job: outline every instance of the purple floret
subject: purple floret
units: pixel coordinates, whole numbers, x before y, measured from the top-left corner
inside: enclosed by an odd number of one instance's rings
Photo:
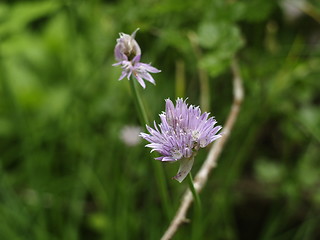
[[[136,78],[140,85],[144,88],[146,87],[144,80],[146,80],[154,84],[155,84],[155,80],[150,73],[157,73],[162,72],[149,64],[144,63],[140,62],[141,55],[141,51],[140,47],[134,38],[136,33],[138,29],[130,35],[122,33],[120,33],[120,38],[117,39],[117,43],[114,50],[115,58],[118,62],[112,65],[115,66],[121,66],[122,70],[122,73],[119,79],[120,80],[126,77],[130,80],[131,75]]]

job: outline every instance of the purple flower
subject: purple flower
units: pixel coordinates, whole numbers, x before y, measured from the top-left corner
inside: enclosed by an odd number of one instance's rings
[[[156,151],[162,155],[155,160],[166,161],[180,161],[180,167],[178,173],[174,178],[180,182],[182,182],[192,168],[194,158],[200,148],[203,148],[215,140],[221,137],[221,135],[216,133],[223,127],[214,125],[218,122],[213,117],[209,117],[209,113],[205,113],[201,114],[200,108],[192,105],[188,106],[185,99],[177,98],[175,107],[170,99],[166,99],[166,111],[159,115],[161,122],[158,127],[154,121],[154,129],[148,126],[146,127],[150,134],[142,133],[139,135],[150,143],[145,146],[152,148],[151,152]]]
[[[136,29],[131,35],[120,33],[120,38],[117,39],[117,43],[114,50],[115,57],[118,62],[120,62],[126,60],[131,60],[136,56],[141,55],[141,50],[138,44],[134,38],[135,38],[136,32],[140,29]]]
[[[154,84],[155,84],[155,80],[153,78],[150,73],[157,73],[162,72],[149,64],[143,63],[140,62],[141,55],[141,51],[140,47],[134,38],[136,34],[136,32],[140,29],[136,29],[131,35],[120,33],[120,38],[117,39],[117,43],[114,50],[115,58],[118,62],[112,65],[115,66],[121,66],[122,70],[122,73],[119,79],[120,80],[127,77],[128,81],[132,75],[137,79],[140,85],[144,88],[146,87],[144,80],[146,80]]]

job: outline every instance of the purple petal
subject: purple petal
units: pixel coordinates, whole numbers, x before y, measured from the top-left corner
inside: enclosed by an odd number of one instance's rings
[[[127,72],[126,71],[122,71],[120,78],[117,80],[122,80],[127,74]]]
[[[121,47],[119,44],[117,44],[114,51],[115,58],[117,61],[121,61],[126,60],[128,59],[126,55],[122,52]]]
[[[140,55],[136,55],[132,60],[133,63],[139,63],[141,58],[141,53]]]
[[[122,61],[118,62],[114,64],[111,65],[113,66],[118,66],[122,64]]]
[[[140,67],[144,69],[149,72],[154,73],[158,73],[162,71],[154,67],[149,64],[141,63],[139,63],[138,67]]]
[[[139,73],[139,76],[144,79],[154,84],[155,86],[155,81],[152,76],[148,73]]]
[[[163,157],[161,161],[178,161],[170,157]]]
[[[132,74],[132,71],[129,71],[127,74],[127,78],[129,81]]]
[[[138,81],[141,86],[145,89],[146,87],[145,83],[142,78],[138,75],[135,75],[135,77]]]

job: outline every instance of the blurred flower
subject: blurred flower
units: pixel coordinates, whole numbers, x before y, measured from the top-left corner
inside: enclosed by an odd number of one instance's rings
[[[117,43],[114,50],[115,57],[118,62],[120,62],[124,60],[131,60],[135,57],[141,55],[141,50],[138,44],[134,38],[135,38],[136,32],[140,29],[136,29],[131,35],[120,33],[120,38],[117,39]]]
[[[287,20],[291,22],[292,22],[296,20],[303,15],[303,13],[302,9],[304,9],[306,4],[306,1],[304,0],[293,0],[295,1],[289,0],[284,0],[280,2],[280,6],[282,9]]]
[[[120,139],[128,146],[135,146],[140,143],[141,138],[140,140],[139,133],[141,132],[141,128],[137,126],[124,126],[121,130],[120,135]]]
[[[146,80],[154,84],[155,84],[155,81],[149,72],[153,73],[157,73],[162,72],[149,64],[143,63],[140,62],[141,55],[141,51],[140,47],[134,38],[136,34],[136,32],[140,29],[136,29],[131,35],[120,33],[120,38],[117,39],[117,43],[114,50],[115,58],[118,62],[112,65],[115,66],[121,66],[122,70],[122,73],[119,79],[122,80],[125,76],[129,80],[132,74],[138,81],[140,85],[144,88],[146,87],[144,80]]]
[[[155,151],[159,152],[162,156],[156,158],[156,160],[165,161],[176,161],[180,160],[180,167],[178,173],[174,178],[181,183],[190,171],[194,162],[194,158],[200,148],[203,148],[215,140],[221,137],[221,135],[216,133],[223,127],[219,126],[214,127],[217,122],[213,117],[208,118],[210,113],[206,113],[201,114],[200,108],[192,105],[188,106],[184,100],[179,97],[176,101],[176,105],[175,107],[170,99],[166,99],[166,111],[160,114],[161,123],[157,126],[154,121],[154,129],[148,126],[147,129],[151,134],[141,133],[140,136],[151,143],[145,146],[152,148],[151,152]]]

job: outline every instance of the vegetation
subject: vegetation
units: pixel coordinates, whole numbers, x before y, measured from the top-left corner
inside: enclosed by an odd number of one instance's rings
[[[169,218],[161,205],[161,199],[152,158],[142,139],[137,146],[128,146],[120,139],[121,129],[128,125],[139,125],[139,120],[127,80],[118,81],[121,69],[110,66],[115,63],[113,51],[119,31],[130,34],[139,27],[136,39],[141,46],[143,62],[149,62],[163,71],[155,75],[156,87],[148,82],[146,89],[138,88],[146,105],[149,118],[159,122],[158,112],[164,111],[165,98],[187,97],[190,104],[199,105],[216,117],[219,124],[224,124],[232,102],[232,76],[230,65],[233,56],[237,57],[244,83],[245,97],[240,114],[229,140],[206,186],[200,195],[203,215],[196,227],[192,227],[193,211],[189,211],[190,222],[180,227],[174,239],[190,239],[195,230],[198,234],[194,239],[257,239],[306,240],[319,239],[320,177],[320,80],[320,2],[315,0],[283,1],[257,0],[198,0],[120,0],[106,1],[56,0],[36,1],[13,0],[0,2],[0,239],[9,240],[28,239],[32,240],[119,239],[160,239],[179,205],[182,194],[188,186],[186,181],[180,184],[170,178],[176,174],[179,164],[164,164],[157,162],[164,170],[171,204]],[[192,171],[196,173],[206,156],[208,148],[199,152]]]

